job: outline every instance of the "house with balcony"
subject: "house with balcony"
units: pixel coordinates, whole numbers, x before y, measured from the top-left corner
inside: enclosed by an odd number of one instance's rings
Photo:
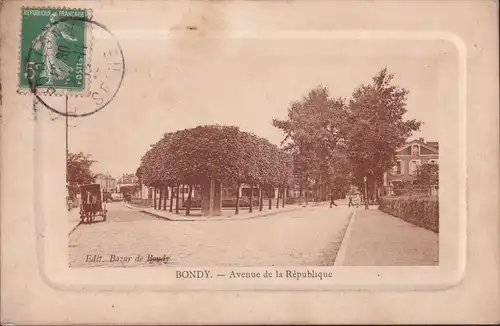
[[[409,142],[397,150],[395,157],[396,163],[391,170],[384,173],[384,186],[387,194],[394,194],[394,189],[397,183],[401,183],[402,184],[415,181],[417,177],[417,172],[420,166],[424,164],[439,164],[439,143],[434,141],[430,142],[426,142],[422,137]],[[437,192],[438,185],[432,185],[431,190],[431,194],[436,194]]]

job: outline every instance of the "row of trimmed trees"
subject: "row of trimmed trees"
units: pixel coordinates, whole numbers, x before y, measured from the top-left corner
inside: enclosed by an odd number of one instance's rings
[[[239,199],[240,187],[244,184],[250,185],[250,213],[253,209],[253,188],[257,187],[259,191],[259,209],[262,209],[262,190],[266,188],[269,193],[278,186],[282,198],[286,188],[289,184],[292,173],[292,160],[291,156],[265,139],[247,132],[240,131],[238,127],[213,125],[206,125],[167,133],[143,155],[140,166],[137,173],[143,183],[147,186],[156,188],[154,192],[156,198],[156,189],[160,189],[160,199],[157,206],[154,198],[155,207],[166,209],[166,201],[168,190],[176,196],[170,195],[170,210],[172,212],[175,198],[175,212],[179,213],[180,187],[188,186],[188,196],[186,205],[186,215],[190,214],[192,199],[193,188],[198,187],[202,194],[202,214],[211,216],[214,206],[216,216],[220,208],[222,185],[236,187],[237,193],[235,213],[239,212]]]

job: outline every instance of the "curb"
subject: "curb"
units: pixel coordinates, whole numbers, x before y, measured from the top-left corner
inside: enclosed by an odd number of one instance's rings
[[[160,214],[155,214],[151,212],[144,210],[137,210],[141,213],[143,213],[156,218],[160,219],[164,219],[170,221],[178,221],[174,219],[172,219],[164,216],[158,215]],[[194,220],[184,220],[187,221],[196,221]],[[131,209],[133,208],[128,207]]]
[[[122,205],[130,209],[135,209],[137,208],[133,206],[128,204],[122,203],[121,202]]]
[[[335,258],[334,266],[343,266],[346,256],[349,239],[352,231],[355,214],[357,212],[353,212],[351,215],[350,219],[339,249]]]
[[[170,221],[182,221],[180,222],[189,221],[197,222],[210,221],[235,221],[251,219],[260,218],[280,214],[278,213],[297,211],[305,208],[301,206],[297,208],[285,210],[275,210],[271,212],[259,214],[254,216],[240,218],[233,218],[239,215],[230,215],[225,217],[221,217],[215,216],[204,219],[200,219],[184,218],[175,219],[160,215],[149,211],[143,210],[139,210],[139,212],[161,219],[164,219]],[[308,207],[315,207],[321,205],[312,205]],[[128,207],[132,209],[134,208]]]
[[[69,236],[75,231],[77,227],[81,225],[83,223],[80,221],[69,231],[68,236]]]

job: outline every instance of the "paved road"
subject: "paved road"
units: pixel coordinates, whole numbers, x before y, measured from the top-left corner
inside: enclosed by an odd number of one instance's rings
[[[146,258],[150,253],[156,257],[169,257],[168,266],[245,266],[332,265],[349,220],[350,210],[344,207],[333,208],[323,207],[309,208],[303,211],[285,212],[274,216],[234,221],[171,221],[161,220],[129,209],[118,203],[108,205],[108,221],[80,226],[70,235],[70,267],[119,266],[159,266],[162,262],[151,263],[130,261],[125,258],[120,261],[109,262],[111,253],[117,257],[135,257],[139,254]]]

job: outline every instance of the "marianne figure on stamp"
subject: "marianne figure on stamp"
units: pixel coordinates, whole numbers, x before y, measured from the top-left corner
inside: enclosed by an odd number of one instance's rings
[[[44,68],[40,76],[44,80],[43,84],[52,84],[54,78],[58,80],[64,80],[70,76],[70,74],[74,69],[62,60],[67,54],[65,47],[57,43],[58,39],[62,38],[69,42],[77,42],[77,39],[71,36],[73,27],[73,25],[65,21],[57,22],[58,16],[57,12],[50,14],[49,23],[44,27],[44,31],[33,41],[33,49],[42,53],[44,58]]]

